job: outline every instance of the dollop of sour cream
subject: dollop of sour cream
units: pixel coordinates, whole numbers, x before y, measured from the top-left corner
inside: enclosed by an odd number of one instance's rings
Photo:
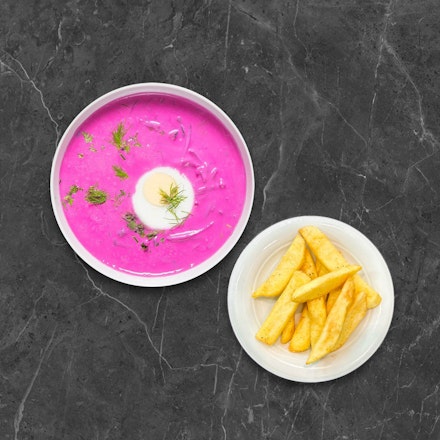
[[[140,221],[150,228],[156,230],[165,230],[170,229],[180,224],[190,215],[193,208],[195,199],[193,186],[186,176],[175,169],[170,167],[157,167],[147,172],[140,177],[136,185],[135,191],[132,197],[133,208]]]

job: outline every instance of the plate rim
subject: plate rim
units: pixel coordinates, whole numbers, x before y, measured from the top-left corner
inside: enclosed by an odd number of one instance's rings
[[[139,287],[164,287],[180,284],[191,280],[207,272],[222,261],[233,249],[241,237],[249,221],[253,206],[255,194],[255,178],[253,164],[249,149],[245,140],[239,129],[225,111],[212,101],[200,94],[190,89],[169,83],[153,82],[145,82],[122,86],[112,90],[100,96],[91,102],[80,111],[68,125],[58,143],[52,159],[50,174],[50,194],[52,209],[58,226],[67,242],[75,253],[79,257],[91,267],[105,276],[121,283]],[[105,105],[118,99],[138,94],[155,94],[153,93],[165,94],[186,99],[195,104],[201,106],[221,122],[233,138],[241,156],[246,176],[246,195],[241,216],[234,231],[225,243],[212,255],[201,263],[194,267],[178,273],[162,276],[146,276],[119,271],[107,265],[99,260],[84,247],[74,235],[68,223],[62,208],[61,197],[58,190],[59,172],[64,154],[74,133],[85,120]]]
[[[281,378],[297,382],[308,383],[318,383],[338,379],[354,371],[367,362],[381,346],[390,328],[394,311],[394,287],[392,277],[388,266],[383,256],[371,240],[359,230],[345,222],[329,217],[314,215],[304,215],[284,219],[269,226],[258,233],[243,250],[236,261],[229,279],[227,304],[230,321],[235,336],[242,347],[255,363],[267,371]],[[278,358],[274,367],[272,358],[268,362],[262,353],[268,347],[264,346],[261,351],[256,351],[252,345],[248,343],[245,337],[240,333],[234,303],[235,289],[243,262],[252,251],[256,247],[265,239],[271,236],[275,230],[285,227],[293,227],[292,238],[299,228],[308,224],[315,225],[321,228],[324,223],[331,227],[339,226],[361,238],[378,257],[383,268],[382,277],[389,291],[382,296],[382,301],[378,308],[384,308],[385,321],[381,322],[381,332],[370,344],[364,355],[354,360],[345,368],[333,373],[318,376],[313,373],[319,370],[319,363],[310,366],[302,365],[301,370],[310,372],[300,377],[294,373],[286,374],[279,366],[281,362]],[[262,343],[256,340],[252,342],[258,347]],[[292,352],[292,356],[297,355]],[[242,294],[251,294],[247,292]]]

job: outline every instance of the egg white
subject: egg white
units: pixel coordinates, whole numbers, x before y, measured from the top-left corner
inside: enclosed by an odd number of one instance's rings
[[[165,173],[172,177],[176,183],[179,191],[186,197],[174,211],[178,219],[185,219],[191,212],[194,205],[194,191],[191,183],[187,178],[176,169],[169,167],[157,167],[147,172],[140,177],[136,185],[134,193],[132,197],[132,202],[135,213],[139,220],[148,227],[155,230],[165,230],[170,229],[176,226],[176,217],[167,209],[166,205],[162,206],[157,206],[151,203],[144,197],[143,188],[145,180],[155,173]],[[168,192],[168,187],[163,189]]]

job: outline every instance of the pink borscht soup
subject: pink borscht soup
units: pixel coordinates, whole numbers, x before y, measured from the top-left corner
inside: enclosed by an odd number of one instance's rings
[[[185,271],[200,264],[217,252],[232,234],[243,211],[246,193],[246,175],[243,161],[234,139],[220,121],[201,106],[183,98],[160,93],[142,93],[116,100],[99,109],[83,122],[70,141],[61,163],[59,189],[67,222],[78,240],[94,257],[116,270],[142,276],[165,276]]]

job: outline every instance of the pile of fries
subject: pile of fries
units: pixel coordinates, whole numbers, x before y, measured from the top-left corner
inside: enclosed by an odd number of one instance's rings
[[[306,226],[301,228],[288,249],[276,267],[263,284],[252,293],[253,298],[266,297],[277,298],[272,309],[257,333],[255,338],[271,346],[280,338],[281,343],[286,344],[291,352],[302,352],[311,349],[306,364],[311,364],[340,348],[347,340],[365,316],[368,309],[378,306],[382,297],[357,274],[362,268],[357,265],[351,265],[323,232],[315,226]],[[295,318],[300,307],[302,308],[297,323]]]

